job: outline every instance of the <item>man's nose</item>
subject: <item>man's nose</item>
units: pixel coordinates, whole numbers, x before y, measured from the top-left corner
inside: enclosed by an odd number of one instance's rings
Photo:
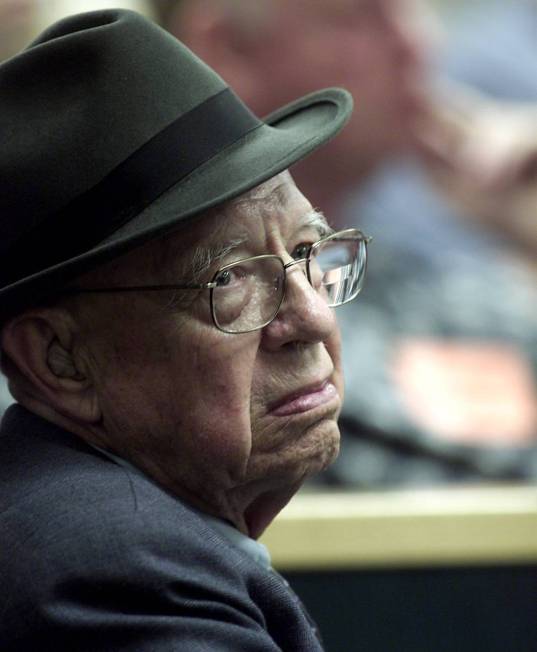
[[[323,342],[337,331],[337,322],[333,310],[319,291],[318,283],[312,279],[316,287],[312,287],[306,275],[305,262],[301,262],[287,268],[286,291],[284,300],[276,317],[264,330],[264,343],[270,348],[276,348],[289,343],[310,343]]]

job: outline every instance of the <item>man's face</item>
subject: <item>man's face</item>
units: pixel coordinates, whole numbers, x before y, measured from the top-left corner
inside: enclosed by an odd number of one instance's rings
[[[264,103],[260,110],[265,111],[324,86],[343,86],[354,95],[356,109],[343,138],[334,140],[330,145],[334,160],[340,159],[343,165],[356,164],[357,158],[370,163],[395,150],[408,144],[412,125],[422,107],[422,41],[416,18],[416,0],[296,0],[289,2],[273,0],[272,22],[260,32],[258,44],[253,46],[254,62],[262,72],[260,89],[252,99],[253,105]],[[324,159],[330,154],[323,150]]]
[[[97,313],[87,334],[93,375],[102,413],[102,425],[110,448],[135,463],[173,491],[210,512],[239,523],[245,508],[261,495],[280,495],[285,503],[307,475],[323,468],[337,455],[339,436],[337,422],[343,391],[339,349],[339,334],[333,312],[312,288],[298,265],[289,270],[286,297],[277,318],[262,330],[233,336],[217,330],[211,321],[208,291],[193,292],[186,306],[169,294],[157,298],[153,293],[122,294],[93,297],[90,308]],[[295,247],[320,239],[319,229],[311,225],[312,207],[297,189],[287,172],[258,187],[255,191],[166,239],[164,260],[172,264],[152,278],[142,278],[152,266],[161,243],[153,243],[126,257],[121,264],[128,273],[120,284],[163,283],[186,280],[180,266],[199,245],[211,247],[230,244],[232,248],[203,273],[201,281],[210,280],[217,268],[233,260],[271,252],[288,261]],[[255,509],[247,519],[250,531],[257,533],[266,523],[256,523]]]

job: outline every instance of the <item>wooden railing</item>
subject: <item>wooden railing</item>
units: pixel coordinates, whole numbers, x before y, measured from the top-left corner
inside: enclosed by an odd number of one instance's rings
[[[409,567],[494,564],[537,564],[537,486],[496,486],[491,487],[393,491],[378,493],[320,493],[304,492],[296,496],[260,539],[270,550],[274,566],[280,570],[318,570],[393,567]]]

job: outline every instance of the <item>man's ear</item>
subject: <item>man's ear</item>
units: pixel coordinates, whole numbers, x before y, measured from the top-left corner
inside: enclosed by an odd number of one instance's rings
[[[76,330],[73,318],[66,310],[59,308],[46,308],[28,311],[12,319],[2,330],[2,347],[16,371],[18,378],[13,385],[21,385],[23,394],[48,405],[63,415],[79,422],[94,423],[101,417],[98,402],[89,371],[83,357],[75,352],[74,343]]]

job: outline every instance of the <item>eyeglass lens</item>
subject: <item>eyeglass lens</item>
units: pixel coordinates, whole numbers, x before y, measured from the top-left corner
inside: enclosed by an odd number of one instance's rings
[[[279,257],[268,255],[240,261],[221,270],[214,280],[217,284],[212,291],[212,307],[214,320],[218,327],[229,333],[239,333],[257,329],[269,323],[277,314],[283,298],[285,282],[285,271],[283,262]],[[310,283],[325,299],[330,307],[338,306],[351,300],[358,294],[363,284],[366,260],[366,246],[364,241],[359,239],[339,239],[335,238],[321,241],[312,248],[308,273]]]
[[[217,285],[212,291],[212,302],[213,314],[216,324],[226,332],[238,333],[256,329],[271,321],[279,309],[283,296],[283,291],[285,280],[285,271],[281,259],[273,256],[267,256],[242,261],[221,271],[215,280]]]
[[[309,271],[311,284],[322,293],[329,306],[335,307],[354,299],[362,288],[365,273],[365,241],[353,239],[342,240],[330,239],[319,243],[313,248]]]

